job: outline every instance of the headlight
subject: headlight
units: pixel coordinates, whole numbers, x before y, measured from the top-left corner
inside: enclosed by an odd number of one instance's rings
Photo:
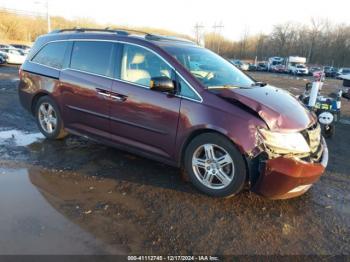
[[[277,154],[286,154],[290,153],[301,154],[310,153],[310,148],[305,139],[301,133],[288,133],[272,132],[268,130],[264,129],[259,129],[259,131],[265,144],[266,145]]]

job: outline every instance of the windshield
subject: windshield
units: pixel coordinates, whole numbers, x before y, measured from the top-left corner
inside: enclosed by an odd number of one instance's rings
[[[250,87],[254,86],[255,82],[229,62],[223,58],[205,48],[188,46],[184,47],[172,46],[165,46],[164,49],[175,58],[205,86],[209,88],[212,87]]]
[[[303,65],[297,65],[297,68],[305,68],[305,66]]]

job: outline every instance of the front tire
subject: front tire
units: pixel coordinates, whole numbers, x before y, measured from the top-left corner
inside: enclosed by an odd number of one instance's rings
[[[54,140],[58,139],[62,139],[69,134],[64,130],[64,124],[57,105],[53,99],[48,96],[45,96],[40,98],[36,104],[35,110],[35,114],[36,120],[38,127],[41,132],[46,138]]]
[[[244,160],[241,154],[230,140],[221,135],[213,133],[206,133],[198,136],[192,140],[186,149],[184,161],[185,169],[191,181],[196,188],[208,195],[216,197],[227,197],[232,196],[240,192],[245,185],[247,173]]]

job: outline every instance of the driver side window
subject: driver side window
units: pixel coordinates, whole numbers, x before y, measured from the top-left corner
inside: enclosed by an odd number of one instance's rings
[[[165,76],[171,79],[172,77],[172,70],[170,66],[165,63],[162,59],[152,52],[138,46],[127,44],[125,44],[123,50],[121,68],[121,79],[129,82],[145,86],[150,87],[151,78],[156,77],[160,77]]]

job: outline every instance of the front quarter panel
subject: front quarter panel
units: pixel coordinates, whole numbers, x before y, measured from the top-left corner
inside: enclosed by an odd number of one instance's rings
[[[259,118],[243,110],[220,99],[219,100],[221,108],[214,107],[203,103],[199,103],[184,99],[183,99],[181,104],[177,140],[177,152],[179,152],[178,161],[180,163],[184,149],[193,137],[193,135],[202,132],[209,132],[211,131],[221,133],[230,139],[237,147],[243,155],[250,155],[257,146],[257,138],[256,136],[257,126],[266,127],[266,124]],[[222,110],[224,108],[227,110]]]

